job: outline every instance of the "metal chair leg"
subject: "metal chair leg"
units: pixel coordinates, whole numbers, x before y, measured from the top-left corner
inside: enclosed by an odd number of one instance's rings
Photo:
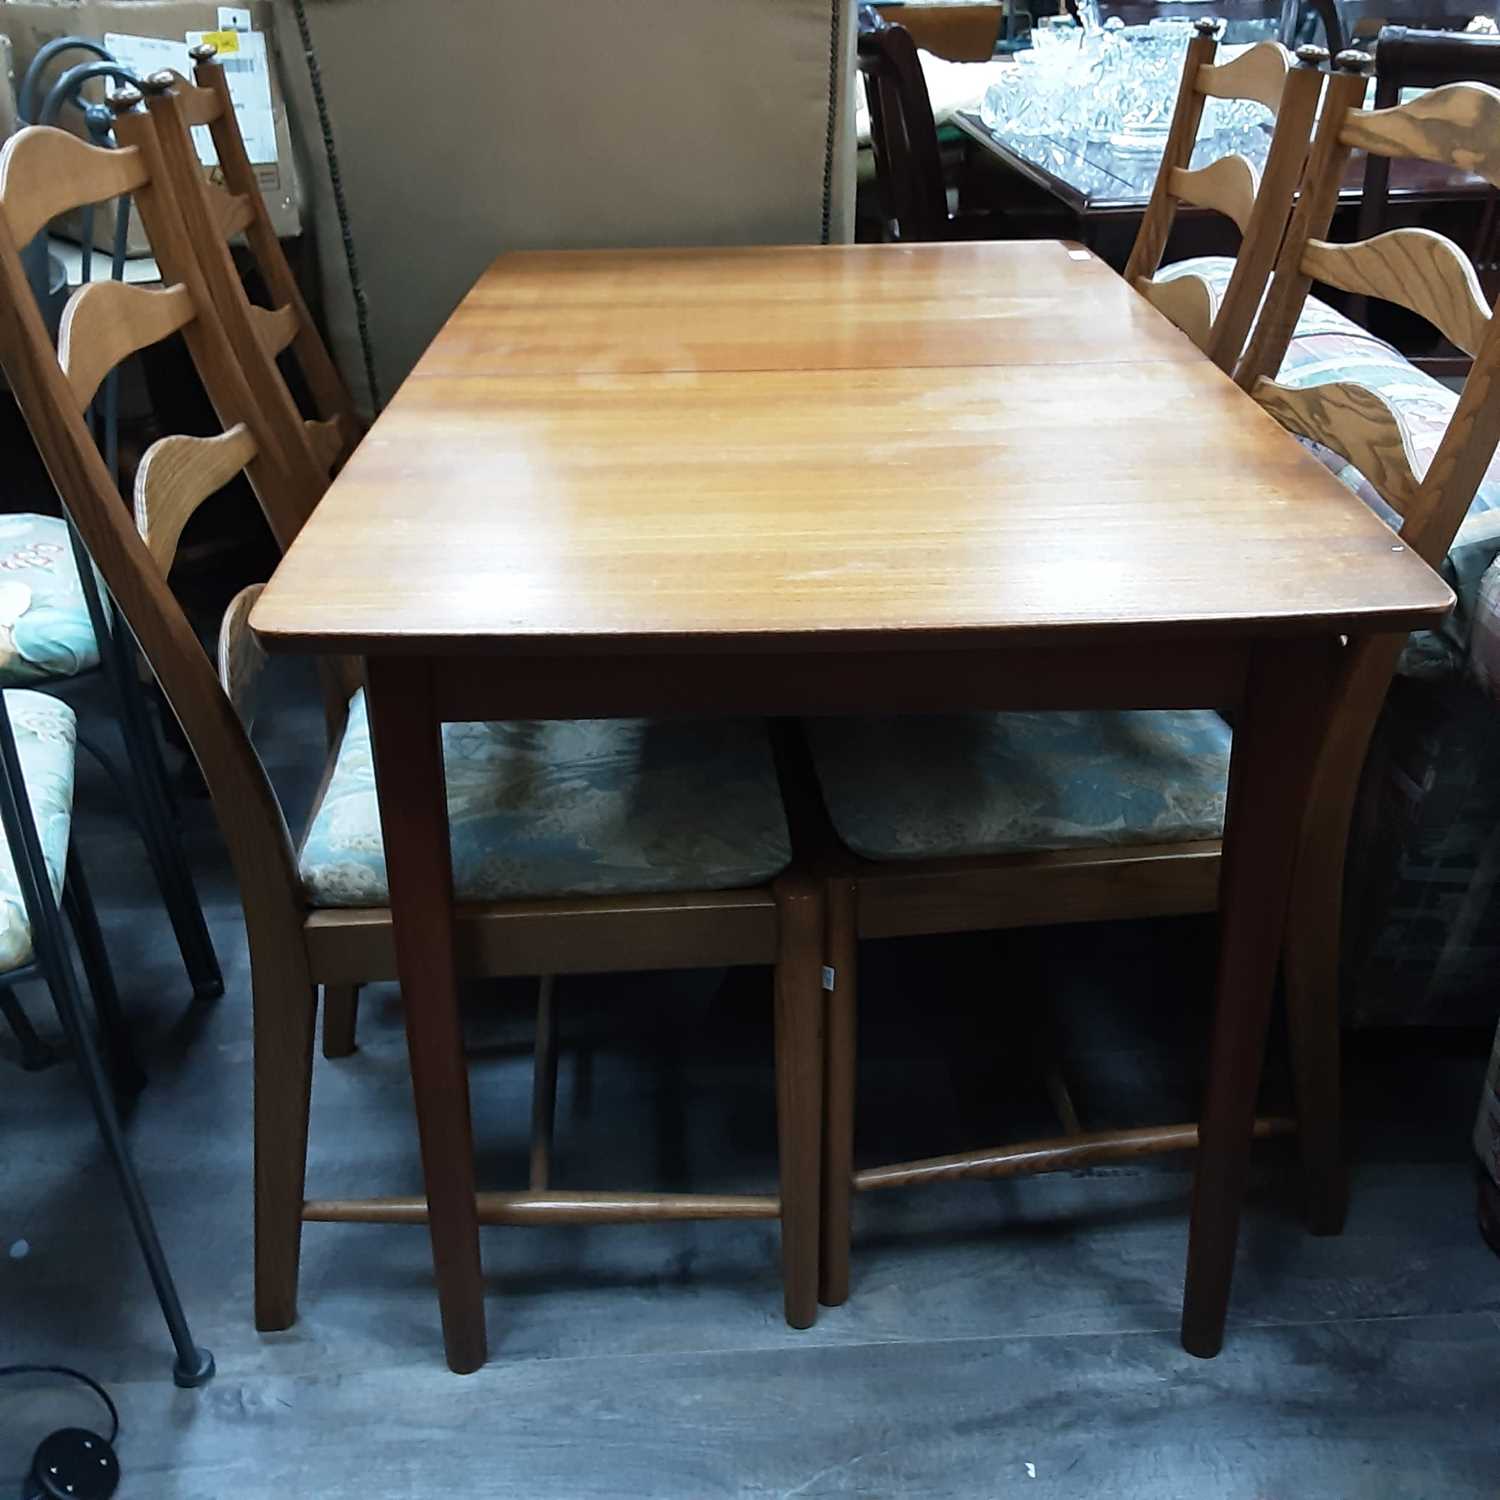
[[[213,999],[223,995],[223,980],[186,857],[178,837],[171,793],[159,742],[146,707],[137,670],[137,648],[127,623],[109,604],[79,533],[69,520],[69,536],[86,608],[99,650],[101,666],[114,691],[130,771],[123,778],[92,745],[125,796],[129,812],[141,834],[197,999]],[[112,431],[105,446],[112,450]]]
[[[139,1064],[114,979],[93,901],[75,845],[70,844],[67,857],[67,874],[62,895],[64,908],[71,926],[94,1005],[110,1074],[118,1091],[124,1094],[138,1093],[148,1081]]]
[[[61,1054],[38,1035],[25,1012],[9,987],[0,989],[0,1010],[16,1038],[21,1050],[20,1065],[24,1071],[40,1071],[60,1060]]]
[[[0,823],[13,854],[18,880],[30,922],[36,958],[47,980],[65,1034],[76,1059],[176,1351],[173,1379],[182,1388],[204,1384],[214,1373],[213,1355],[195,1345],[133,1162],[127,1148],[102,1060],[85,1016],[77,981],[31,811],[4,697],[0,693]]]
[[[112,640],[106,649],[113,658],[111,672],[120,706],[120,724],[130,765],[126,783],[137,803],[135,812],[196,999],[205,1000],[223,996],[224,982],[176,824],[158,733],[151,723],[135,664],[135,647],[118,615]]]

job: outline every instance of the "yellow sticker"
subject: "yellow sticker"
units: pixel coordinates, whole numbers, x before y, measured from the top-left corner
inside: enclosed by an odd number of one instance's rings
[[[202,37],[203,42],[213,46],[220,57],[238,53],[240,49],[239,40],[239,33],[233,30],[205,32]]]

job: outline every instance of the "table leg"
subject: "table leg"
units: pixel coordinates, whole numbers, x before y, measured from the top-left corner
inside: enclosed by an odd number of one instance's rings
[[[487,1351],[467,1070],[463,1054],[454,950],[453,877],[440,727],[432,703],[430,665],[422,660],[372,659],[367,664],[369,710],[395,942],[429,1216],[429,1226],[447,1358],[453,1371],[466,1374],[484,1365]]]
[[[1235,722],[1220,890],[1220,947],[1206,1098],[1200,1120],[1200,1147],[1194,1185],[1182,1327],[1183,1348],[1204,1359],[1218,1354],[1223,1341],[1240,1215],[1248,1176],[1255,1107],[1298,838],[1316,756],[1325,732],[1337,656],[1337,642],[1265,643],[1252,656],[1244,700]]]

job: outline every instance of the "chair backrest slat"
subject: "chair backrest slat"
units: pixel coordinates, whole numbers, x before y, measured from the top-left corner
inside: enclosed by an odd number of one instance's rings
[[[183,529],[203,502],[239,475],[256,456],[255,440],[244,423],[239,423],[213,438],[177,435],[161,438],[148,449],[136,471],[134,510],[138,530],[164,576],[171,568]]]
[[[296,337],[298,325],[295,310],[285,305],[275,309],[270,309],[249,305],[248,312],[260,343],[270,357],[274,358],[288,348]]]
[[[76,289],[65,306],[59,329],[59,359],[81,411],[87,409],[104,378],[127,357],[184,329],[196,313],[185,285],[155,288],[110,281],[89,283]]]
[[[1143,281],[1140,286],[1143,295],[1177,327],[1201,348],[1207,346],[1217,308],[1213,290],[1201,277],[1184,275],[1168,279]]]
[[[206,199],[220,237],[227,241],[246,232],[254,221],[254,208],[245,194],[233,194],[212,184],[206,184]]]
[[[1500,90],[1483,83],[1451,83],[1435,89],[1408,102],[1385,109],[1353,112],[1346,120],[1339,138],[1342,145],[1386,157],[1407,157],[1458,168],[1484,178],[1493,187],[1500,187]]]
[[[1243,234],[1248,233],[1259,188],[1259,179],[1255,167],[1243,155],[1231,154],[1198,169],[1172,168],[1168,188],[1176,199],[1220,213],[1234,222]]]
[[[248,734],[254,723],[258,682],[266,662],[266,655],[249,626],[249,614],[264,589],[264,584],[252,584],[239,592],[231,601],[224,614],[218,640],[218,669],[221,684]]]
[[[1125,271],[1125,277],[1203,348],[1208,357],[1227,373],[1234,368],[1261,303],[1302,172],[1323,78],[1316,65],[1327,56],[1321,48],[1299,48],[1297,67],[1284,47],[1272,42],[1259,43],[1228,63],[1217,64],[1213,21],[1202,20],[1188,47],[1162,163]],[[1243,241],[1228,283],[1219,298],[1204,280],[1201,295],[1175,290],[1160,296],[1154,284],[1179,206],[1185,203],[1221,212],[1239,227]],[[1276,114],[1276,125],[1262,175],[1243,156],[1229,155],[1196,170],[1190,167],[1206,101],[1208,97],[1252,100]],[[1201,279],[1186,271],[1169,280]],[[1209,309],[1207,330],[1202,322],[1205,306]]]
[[[1416,471],[1418,459],[1398,413],[1377,393],[1358,383],[1334,381],[1303,387],[1290,387],[1264,380],[1256,386],[1255,398],[1289,430],[1333,450],[1358,469],[1388,504],[1404,515],[1419,502],[1421,483]]]
[[[1410,227],[1389,231],[1369,240],[1340,245],[1319,239],[1309,240],[1302,259],[1303,269],[1312,279],[1349,292],[1393,302],[1426,319],[1465,354],[1475,354],[1492,317],[1472,262],[1451,240],[1430,230]]]
[[[24,131],[12,138],[0,169],[0,193],[16,242],[25,246],[53,218],[72,209],[134,193],[147,182],[146,164],[139,153],[131,150],[111,150],[92,146],[65,131],[51,129],[37,132]]]
[[[1211,63],[1200,65],[1195,76],[1196,89],[1203,95],[1232,100],[1248,100],[1260,103],[1274,114],[1279,113],[1286,81],[1291,71],[1292,58],[1284,47],[1273,44],[1257,44],[1227,63]]]

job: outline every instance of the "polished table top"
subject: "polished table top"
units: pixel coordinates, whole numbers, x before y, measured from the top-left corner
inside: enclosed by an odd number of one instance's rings
[[[952,116],[952,123],[993,155],[1051,192],[1078,214],[1139,215],[1144,211],[1160,168],[1161,152],[1128,152],[1078,131],[1044,136],[1024,136],[987,126],[977,111],[961,111]],[[1486,180],[1461,170],[1411,159],[1397,159],[1390,164],[1389,196],[1394,200],[1411,199],[1443,200],[1478,197],[1490,191]],[[1258,170],[1263,170],[1272,132],[1268,127],[1204,134],[1196,142],[1192,165],[1198,168],[1231,153],[1243,154]],[[1355,201],[1363,194],[1365,155],[1356,152],[1349,161],[1341,191],[1341,201]]]
[[[1151,637],[1413,628],[1444,613],[1449,590],[1336,480],[1092,254],[1056,242],[535,254],[502,256],[467,297],[330,489],[258,602],[251,622],[269,649],[425,654],[737,650],[1058,644],[1099,629]]]

